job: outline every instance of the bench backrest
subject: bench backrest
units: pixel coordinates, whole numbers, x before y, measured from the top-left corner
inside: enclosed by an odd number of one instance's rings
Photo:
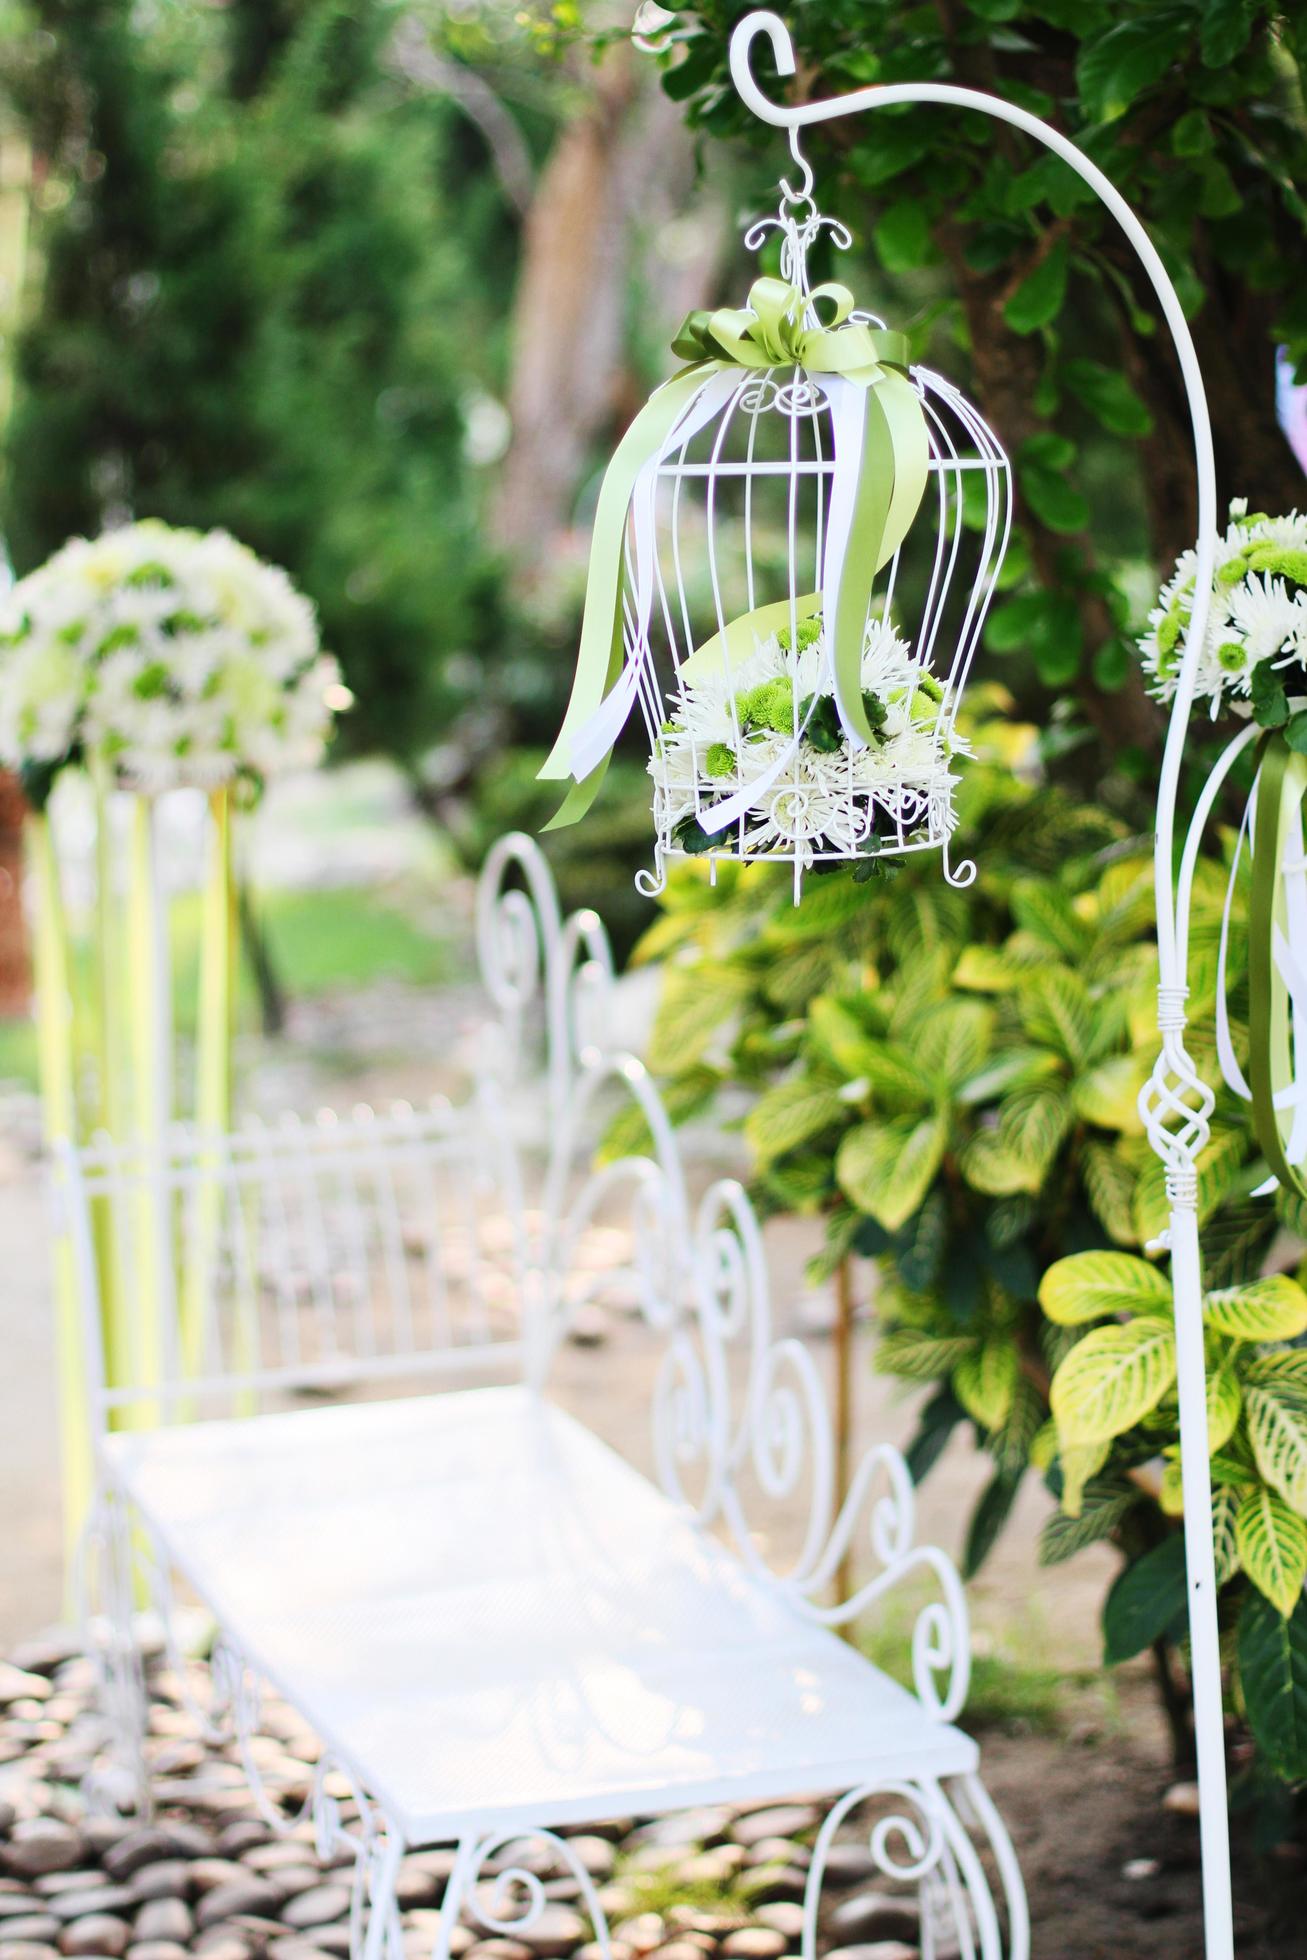
[[[488,1010],[468,1042],[475,1081],[466,1101],[263,1123],[251,1120],[229,1135],[206,1135],[179,1124],[157,1143],[97,1136],[87,1146],[55,1149],[55,1199],[71,1244],[95,1422],[186,1419],[250,1409],[288,1392],[481,1373],[520,1374],[537,1257],[538,1218],[528,1201],[534,1161],[547,1151],[613,966],[601,925],[591,912],[563,920],[547,867],[532,840],[516,834],[497,843],[478,880],[476,943]]]

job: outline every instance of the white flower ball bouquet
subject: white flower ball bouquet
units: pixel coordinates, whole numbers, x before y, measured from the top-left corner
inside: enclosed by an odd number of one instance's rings
[[[1210,700],[1213,718],[1227,705],[1251,713],[1264,726],[1280,726],[1289,718],[1288,693],[1307,693],[1301,670],[1307,667],[1307,513],[1275,517],[1247,511],[1246,499],[1231,502],[1229,527],[1218,541],[1211,611],[1197,670],[1196,698]],[[1196,552],[1184,551],[1162,590],[1139,645],[1151,692],[1164,703],[1173,697],[1194,595]]]
[[[320,651],[314,610],[284,574],[221,530],[202,533],[146,519],[88,540],[73,539],[0,599],[0,762],[20,771],[35,801],[42,803],[56,772],[69,761],[104,765],[115,783],[151,794],[183,784],[215,789],[238,780],[256,786],[278,771],[312,765],[322,753],[334,709],[349,704],[334,660]]]
[[[966,748],[942,715],[942,688],[888,621],[868,621],[861,670],[863,701],[876,740],[855,751],[840,726],[822,620],[817,615],[758,640],[745,659],[684,681],[651,758],[658,826],[673,847],[695,855],[723,847],[743,857],[781,856],[801,866],[863,854],[868,874],[877,855],[908,847],[919,835],[946,836],[953,826],[951,757]],[[706,831],[699,816],[723,798],[744,792],[748,807],[738,826],[724,836]]]

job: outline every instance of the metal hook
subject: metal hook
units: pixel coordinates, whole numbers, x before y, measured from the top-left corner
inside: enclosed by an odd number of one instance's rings
[[[811,204],[815,181],[813,169],[800,148],[798,127],[790,127],[789,138],[791,153],[802,173],[801,187],[796,191],[786,177],[780,180],[780,187],[786,202],[792,205]]]

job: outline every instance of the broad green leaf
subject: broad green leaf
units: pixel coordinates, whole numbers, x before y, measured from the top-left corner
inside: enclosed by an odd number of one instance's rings
[[[920,1207],[939,1168],[948,1142],[948,1119],[938,1114],[920,1118],[908,1115],[860,1124],[843,1138],[836,1157],[836,1176],[847,1198],[889,1231],[897,1231]]]
[[[1070,1518],[1078,1518],[1081,1514],[1085,1494],[1090,1482],[1104,1466],[1110,1453],[1110,1441],[1106,1439],[1092,1443],[1068,1447],[1059,1443],[1059,1462],[1062,1475],[1061,1509]]]
[[[1307,1331],[1307,1292],[1287,1275],[1273,1275],[1255,1280],[1245,1285],[1213,1291],[1206,1296],[1205,1319],[1210,1327],[1240,1340],[1253,1342],[1290,1340]]]
[[[1095,1251],[1069,1255],[1051,1265],[1045,1274],[1039,1290],[1039,1302],[1047,1317],[1061,1325],[1071,1326],[1124,1313],[1170,1314],[1172,1297],[1169,1280],[1158,1268],[1142,1258],[1114,1251]]]
[[[1248,1434],[1261,1477],[1301,1516],[1307,1513],[1307,1353],[1259,1356],[1246,1371],[1244,1387]]]
[[[701,962],[671,967],[666,973],[648,1049],[648,1063],[654,1074],[673,1075],[700,1060],[716,1033],[737,1011],[752,986],[751,976],[742,969],[715,963],[708,969]]]
[[[1045,1421],[1045,1403],[1042,1395],[1026,1373],[1018,1372],[1008,1411],[1001,1425],[989,1435],[986,1445],[999,1470],[1015,1476],[1033,1462],[1033,1453]]]
[[[938,890],[925,885],[909,885],[899,882],[891,887],[886,924],[886,942],[897,961],[906,966],[916,961],[920,955],[954,948],[963,938],[967,913],[959,894]]]
[[[873,238],[882,263],[890,273],[902,273],[924,265],[932,254],[932,239],[929,215],[924,205],[914,199],[901,199],[886,209],[873,228]]]
[[[1183,1482],[1182,1467],[1178,1455],[1166,1462],[1158,1495],[1159,1506],[1165,1515],[1175,1518],[1183,1517]]]
[[[1241,1389],[1233,1359],[1229,1358],[1208,1369],[1206,1380],[1206,1398],[1209,1450],[1220,1450],[1236,1429],[1243,1406]]]
[[[952,1084],[960,1082],[979,1068],[988,1054],[994,1026],[994,1011],[981,1002],[950,1000],[928,1010],[922,1018],[913,1045],[914,1060],[921,1069]]]
[[[1138,1111],[1138,1096],[1151,1070],[1151,1062],[1140,1054],[1122,1054],[1100,1061],[1074,1081],[1071,1092],[1075,1111],[1082,1119],[1099,1127],[1125,1134],[1143,1134],[1143,1124]]]
[[[833,1088],[805,1074],[778,1082],[758,1099],[744,1121],[745,1135],[759,1163],[765,1165],[827,1129],[845,1124],[849,1111]]]
[[[1094,1213],[1110,1237],[1119,1244],[1134,1243],[1133,1201],[1137,1172],[1112,1144],[1095,1139],[1085,1143],[1082,1159],[1082,1170],[1087,1194]]]
[[[1241,1692],[1251,1731],[1268,1764],[1291,1782],[1307,1778],[1307,1602],[1300,1598],[1287,1619],[1258,1591],[1252,1589],[1246,1597],[1239,1619],[1237,1646]]]
[[[1015,333],[1026,334],[1039,330],[1052,322],[1061,310],[1066,293],[1070,260],[1068,240],[1063,236],[1056,239],[1051,248],[1040,252],[1031,268],[1005,303],[1003,313],[1006,323]]]
[[[996,1430],[1003,1424],[1011,1407],[1019,1373],[1019,1363],[1015,1342],[999,1333],[990,1337],[962,1359],[952,1374],[952,1386],[955,1394],[968,1414],[985,1429]]]
[[[1130,1510],[1142,1500],[1142,1492],[1126,1478],[1113,1475],[1091,1478],[1080,1495],[1076,1516],[1059,1509],[1048,1517],[1043,1525],[1038,1543],[1038,1562],[1045,1567],[1061,1563],[1089,1545],[1110,1536]]]
[[[865,1013],[859,1013],[853,1004],[831,995],[822,995],[811,1001],[808,1013],[808,1030],[815,1048],[850,1080],[862,1074],[862,1055],[867,1039],[885,1031],[869,1028]]]
[[[1186,1600],[1186,1572],[1183,1535],[1177,1531],[1125,1568],[1112,1586],[1103,1609],[1104,1661],[1109,1667],[1131,1658],[1162,1637],[1184,1611]]]
[[[1000,1105],[997,1133],[1000,1144],[1025,1163],[1028,1172],[1024,1188],[1035,1194],[1039,1191],[1070,1126],[1071,1114],[1066,1094],[1059,1084],[1047,1084],[1010,1093]]]
[[[1205,0],[1200,41],[1202,59],[1207,68],[1222,69],[1233,63],[1247,43],[1255,13],[1253,0]]]
[[[1152,5],[1143,17],[1122,21],[1097,38],[1083,44],[1077,63],[1077,79],[1086,115],[1093,122],[1110,122],[1120,117],[1186,53],[1192,31],[1192,22],[1173,7]]]
[[[1032,1088],[1060,1074],[1060,1065],[1057,1058],[1044,1049],[1021,1047],[1002,1053],[958,1085],[955,1098],[966,1108],[995,1100],[1007,1093]]]
[[[1032,1185],[1029,1164],[1002,1139],[996,1126],[979,1129],[969,1141],[961,1154],[960,1167],[966,1182],[974,1189],[990,1196],[1005,1197],[1038,1188],[1038,1179]]]
[[[1145,1318],[1124,1326],[1110,1325],[1094,1329],[1079,1341],[1059,1366],[1051,1384],[1050,1403],[1064,1442],[1071,1445],[1111,1438],[1131,1428],[1161,1400],[1176,1378],[1175,1338],[1168,1322]]]
[[[1079,975],[1065,968],[1056,968],[1033,974],[1020,991],[1018,1006],[1023,1025],[1031,1038],[1052,1048],[1077,1072],[1089,1062],[1094,1036],[1094,1006],[1087,987]]]
[[[984,993],[1007,993],[1012,991],[1030,971],[1027,963],[1012,959],[1003,949],[973,944],[964,949],[954,970],[953,981],[959,988]]]
[[[1056,955],[1074,961],[1082,959],[1090,949],[1090,936],[1083,921],[1077,916],[1070,895],[1059,887],[1042,880],[1027,879],[1017,881],[1012,887],[1010,902],[1013,915],[1021,929],[1039,940]]]
[[[999,1470],[981,1495],[969,1523],[960,1563],[961,1575],[966,1580],[973,1578],[987,1557],[1010,1513],[1020,1487],[1021,1477]]]
[[[1047,528],[1061,535],[1075,534],[1087,528],[1090,513],[1086,499],[1061,472],[1032,463],[1018,464],[1018,482],[1024,501],[1035,518]],[[1083,644],[1077,613],[1075,633],[1031,647],[1038,673],[1050,684],[1071,679],[1079,667]],[[1074,602],[1061,595],[1073,609]]]
[[[878,1109],[888,1115],[901,1115],[930,1108],[938,1101],[930,1075],[907,1046],[896,1043],[866,1039],[859,1050],[859,1075],[866,1081],[871,1097]]]
[[[1061,372],[1066,384],[1102,426],[1114,434],[1138,437],[1148,434],[1152,427],[1152,417],[1144,403],[1120,371],[1089,359],[1073,358],[1064,363]]]
[[[1212,1493],[1212,1528],[1216,1583],[1219,1589],[1239,1570],[1239,1557],[1235,1534],[1235,1528],[1239,1505],[1238,1495],[1232,1488],[1218,1487]]]
[[[1246,1495],[1238,1507],[1235,1526],[1236,1547],[1244,1570],[1257,1588],[1284,1617],[1289,1617],[1301,1595],[1307,1570],[1307,1524],[1274,1492],[1260,1484]]]
[[[973,1336],[939,1336],[918,1329],[900,1326],[890,1329],[879,1341],[876,1351],[877,1372],[920,1381],[933,1380],[949,1374],[977,1345]]]
[[[943,1192],[937,1189],[930,1193],[921,1207],[894,1241],[896,1268],[905,1285],[914,1292],[924,1293],[936,1283],[948,1240],[949,1225],[947,1201]]]

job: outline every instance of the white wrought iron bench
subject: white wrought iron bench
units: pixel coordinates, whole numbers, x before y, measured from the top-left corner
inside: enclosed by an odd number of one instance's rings
[[[96,1415],[99,1499],[85,1554],[118,1769],[140,1785],[145,1708],[133,1617],[142,1570],[167,1627],[176,1574],[213,1615],[223,1708],[196,1710],[197,1721],[229,1724],[259,1806],[274,1829],[292,1824],[250,1749],[260,1682],[275,1688],[319,1734],[324,1750],[307,1805],[322,1851],[354,1851],[354,1960],[401,1960],[395,1876],[407,1850],[456,1844],[433,1956],[445,1960],[459,1915],[495,1933],[528,1928],[547,1895],[512,1846],[543,1838],[575,1877],[597,1941],[610,1951],[602,1902],[563,1830],[586,1821],[826,1792],[835,1798],[812,1849],[802,1953],[813,1960],[826,1859],[837,1830],[863,1818],[880,1872],[920,1893],[923,1954],[1025,1960],[1030,1938],[1020,1875],[1006,1832],[978,1777],[976,1745],[952,1723],[968,1688],[969,1640],[962,1586],[943,1554],[913,1543],[913,1487],[897,1451],[872,1449],[835,1517],[831,1432],[818,1371],[800,1341],[774,1338],[759,1228],[738,1184],[717,1180],[695,1200],[667,1118],[639,1062],[605,1054],[596,1027],[612,969],[593,914],[563,922],[538,851],[514,837],[494,851],[478,893],[479,947],[490,1005],[477,1091],[467,1104],[203,1138],[178,1133],[162,1162],[106,1141],[60,1159],[61,1196],[81,1275]],[[577,1306],[617,1283],[625,1288],[656,1351],[647,1478],[550,1396],[551,1365]],[[110,1217],[126,1265],[149,1243],[185,1248],[179,1268],[156,1256],[156,1325],[125,1382],[107,1381],[96,1314],[94,1235]],[[836,1634],[913,1579],[932,1588],[911,1637],[911,1693]],[[592,1169],[594,1143],[615,1093],[636,1099],[649,1130],[650,1150]],[[801,1547],[788,1573],[774,1573],[762,1551],[760,1505],[800,1513]],[[874,1571],[850,1598],[831,1595],[844,1550],[866,1531]],[[530,1023],[544,1009],[545,1069],[527,1084]],[[294,1406],[296,1390],[350,1395],[326,1406]],[[401,1377],[443,1384],[438,1393],[400,1395]]]

